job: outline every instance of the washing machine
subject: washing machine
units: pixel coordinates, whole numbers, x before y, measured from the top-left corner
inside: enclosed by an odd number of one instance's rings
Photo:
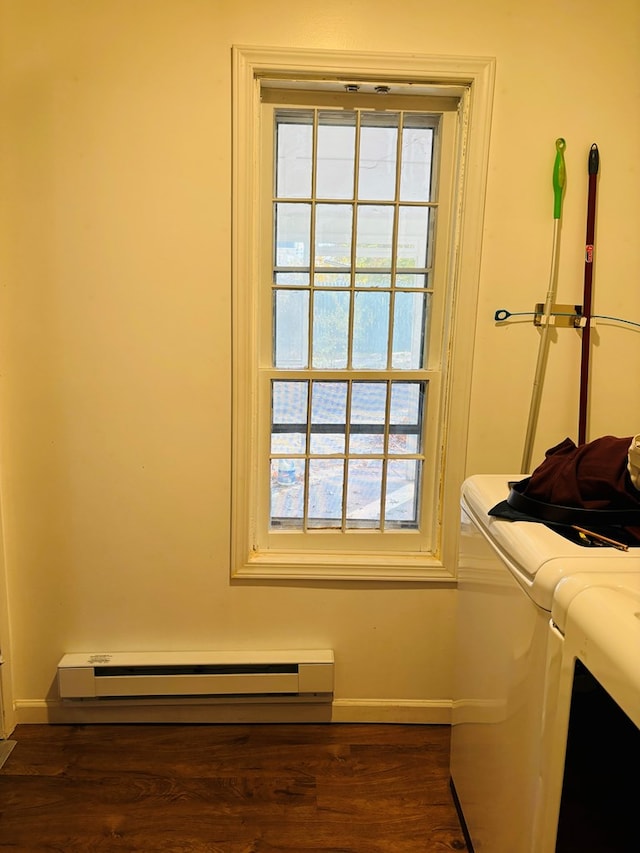
[[[540,806],[543,797],[541,769],[544,703],[548,666],[549,626],[554,593],[560,581],[573,574],[606,573],[640,574],[640,548],[624,551],[608,547],[581,547],[540,522],[510,521],[488,515],[490,509],[508,497],[510,484],[522,475],[474,475],[462,485],[459,550],[455,665],[450,764],[452,789],[467,836],[468,845],[477,853],[537,853]]]
[[[543,782],[537,833],[541,853],[607,853],[636,849],[638,844],[638,806],[640,799],[640,576],[610,572],[571,575],[560,582],[556,590],[549,627],[548,670],[544,707],[541,774]]]

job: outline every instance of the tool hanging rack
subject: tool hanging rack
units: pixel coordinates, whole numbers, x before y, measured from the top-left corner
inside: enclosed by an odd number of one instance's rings
[[[522,473],[528,473],[530,466],[532,449],[548,352],[550,327],[582,329],[581,351],[578,444],[586,443],[586,434],[590,349],[590,332],[597,319],[628,325],[640,329],[640,323],[606,314],[593,314],[591,310],[594,248],[596,186],[599,168],[599,151],[595,142],[590,148],[588,160],[589,189],[588,193],[583,304],[556,304],[558,260],[563,195],[566,178],[564,159],[565,140],[559,137],[556,141],[556,154],[553,173],[554,207],[554,230],[550,282],[545,302],[536,304],[533,311],[512,312],[502,307],[494,312],[495,323],[503,324],[514,318],[532,317],[534,325],[541,328],[541,337],[533,385],[529,416],[522,461]]]
[[[553,325],[575,328],[579,328],[585,325],[586,319],[582,312],[583,305],[553,305],[550,322]],[[534,325],[541,325],[544,320],[542,309],[542,302],[535,305],[535,311],[519,312],[511,312],[506,309],[499,309],[495,311],[494,320],[499,323],[504,323],[512,318],[529,316],[533,318]],[[609,315],[591,314],[589,319],[594,320],[600,319],[628,325],[640,328],[640,323]]]

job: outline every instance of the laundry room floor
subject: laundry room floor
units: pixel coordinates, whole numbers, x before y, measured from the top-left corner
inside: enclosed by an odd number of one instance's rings
[[[449,727],[444,725],[330,724],[149,725],[19,725],[10,737],[16,744],[0,771],[0,847],[18,851],[139,851],[143,853],[267,853],[275,851],[338,853],[437,853],[467,849],[449,787]]]

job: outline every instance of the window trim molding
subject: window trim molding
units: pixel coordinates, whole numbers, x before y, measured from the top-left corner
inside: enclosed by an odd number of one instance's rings
[[[465,469],[473,351],[495,70],[495,57],[422,56],[411,54],[287,49],[236,45],[232,48],[233,72],[232,281],[233,331],[231,545],[231,577],[239,579],[324,579],[444,582],[455,579],[459,490]],[[449,261],[453,293],[451,346],[444,399],[442,446],[445,454],[441,492],[441,517],[436,520],[442,531],[440,559],[416,551],[384,551],[360,553],[280,551],[258,552],[253,542],[256,520],[254,495],[257,484],[250,439],[257,427],[258,373],[253,356],[258,335],[257,303],[247,282],[254,281],[259,268],[257,227],[255,213],[259,175],[256,147],[259,141],[259,115],[261,80],[283,77],[296,82],[320,77],[341,83],[373,79],[398,81],[462,98],[460,137],[463,164],[458,177],[458,196],[453,201],[453,219],[457,223]],[[464,429],[449,427],[456,424],[466,424]]]

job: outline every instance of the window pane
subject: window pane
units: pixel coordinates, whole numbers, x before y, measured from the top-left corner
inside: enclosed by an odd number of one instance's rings
[[[427,252],[429,232],[429,219],[430,209],[422,207],[411,207],[403,206],[399,208],[398,233],[398,267],[424,268],[428,265],[427,260]]]
[[[347,393],[347,382],[313,382],[312,390],[310,453],[319,454],[328,454],[345,453],[345,436]]]
[[[389,433],[389,453],[394,455],[420,452],[423,412],[423,403],[426,391],[426,385],[422,382],[391,382],[390,422]]]
[[[313,327],[312,366],[316,368],[345,368],[347,364],[350,293],[338,291],[320,290],[314,293],[313,308]]]
[[[403,129],[402,138],[400,197],[401,201],[409,201],[426,202],[431,200],[431,172],[433,141],[433,127],[410,127],[407,120]]]
[[[308,523],[309,527],[341,527],[342,513],[342,500],[344,477],[344,461],[340,459],[310,459],[309,464],[309,494]]]
[[[391,274],[363,273],[358,273],[355,277],[355,286],[358,288],[389,288],[391,285]]]
[[[309,294],[307,290],[275,290],[274,331],[274,338],[275,366],[279,368],[298,369],[308,367]]]
[[[315,261],[316,267],[340,267],[349,269],[351,264],[352,206],[343,204],[317,204],[316,211]]]
[[[385,420],[387,386],[387,382],[353,382],[352,389],[351,414],[350,420],[351,424],[384,424]]]
[[[274,206],[276,248],[275,257],[276,267],[287,267],[308,266],[310,257],[310,237],[311,205],[307,204],[277,203]]]
[[[273,381],[272,386],[272,407],[271,452],[280,454],[293,453],[304,453],[306,444],[307,398],[308,383],[304,381]]]
[[[388,528],[391,522],[404,522],[413,527],[417,527],[420,464],[419,460],[409,459],[405,460],[389,460],[387,468],[387,486],[385,502],[385,523]]]
[[[384,428],[386,413],[387,383],[383,382],[354,382],[352,388],[349,452],[353,454],[378,454],[384,452]]]
[[[277,455],[291,453],[297,454],[304,453],[306,442],[306,432],[292,432],[286,431],[282,432],[275,430],[271,436],[271,452]]]
[[[274,279],[276,285],[291,286],[300,285],[304,286],[309,284],[309,276],[308,272],[297,272],[293,273],[276,273]]]
[[[428,274],[407,274],[398,272],[396,279],[396,286],[400,288],[424,288],[428,287]]]
[[[353,198],[355,155],[355,134],[356,114],[352,112],[324,112],[319,112],[317,147],[316,197],[321,198]]]
[[[397,144],[397,115],[370,115],[365,114],[362,118],[360,137],[360,152],[358,198],[372,200],[392,200],[395,196]]]
[[[349,270],[348,272],[330,273],[316,273],[314,277],[314,283],[316,287],[350,287],[351,277]]]
[[[352,361],[354,369],[378,369],[385,368],[387,364],[389,307],[390,294],[386,292],[374,291],[360,291],[355,294],[353,334],[353,350]]]
[[[349,461],[348,466],[347,508],[346,517],[348,528],[376,528],[380,526],[381,495],[382,483],[382,460],[376,459],[358,459]]]
[[[358,205],[356,257],[356,266],[363,268],[390,267],[392,258],[393,206],[365,205]]]
[[[273,381],[272,386],[272,424],[301,424],[306,422],[307,416],[307,397],[308,383],[304,381]]]
[[[298,110],[294,112],[280,111],[276,113],[277,133],[276,137],[277,159],[276,184],[276,197],[301,198],[309,197],[311,193],[313,126],[313,111],[302,111]]]
[[[405,292],[399,291],[395,293],[394,308],[393,342],[392,355],[392,367],[399,369],[420,369],[423,365],[425,342],[426,314],[425,305],[429,303],[430,295],[422,292]]]
[[[304,479],[305,461],[301,459],[273,459],[271,463],[271,515],[272,523],[282,519],[288,520],[284,527],[301,529],[302,525],[304,502]]]

